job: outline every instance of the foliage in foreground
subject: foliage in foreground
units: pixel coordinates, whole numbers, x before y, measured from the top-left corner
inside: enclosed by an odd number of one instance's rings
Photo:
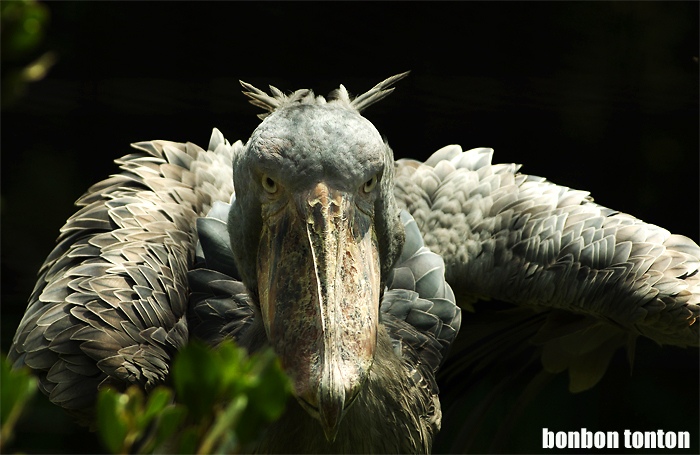
[[[109,388],[100,391],[97,404],[97,432],[106,449],[113,453],[231,453],[251,450],[268,424],[281,416],[291,389],[288,381],[271,349],[249,357],[231,341],[226,341],[215,350],[198,343],[191,343],[177,355],[172,368],[170,378],[173,387],[159,386],[146,395],[139,387],[131,386],[124,394]],[[36,379],[24,370],[11,371],[9,363],[3,355],[2,360],[2,444],[10,440],[13,427],[28,400],[36,391]]]
[[[23,411],[26,405],[35,394],[37,390],[37,380],[29,373],[28,369],[12,370],[10,362],[5,355],[0,355],[0,451],[12,440],[14,427]]]

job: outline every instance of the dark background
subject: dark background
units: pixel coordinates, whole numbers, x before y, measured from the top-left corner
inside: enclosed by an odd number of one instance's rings
[[[118,170],[111,160],[128,153],[130,142],[155,139],[190,141],[206,147],[213,127],[218,127],[229,140],[245,140],[256,126],[258,110],[240,93],[239,78],[264,89],[268,83],[286,91],[309,87],[324,95],[343,83],[351,93],[361,93],[392,74],[411,69],[411,76],[398,84],[395,94],[364,112],[394,148],[395,156],[423,159],[445,144],[458,143],[465,148],[486,146],[495,148],[494,162],[521,162],[525,173],[544,176],[556,183],[590,191],[597,202],[698,240],[698,39],[698,2],[492,3],[339,3],[47,2],[50,20],[44,42],[29,55],[3,60],[3,77],[45,52],[53,50],[59,59],[46,78],[30,85],[22,98],[2,109],[2,350],[6,353],[40,267],[64,222],[75,210],[72,204],[89,186]],[[690,430],[694,453],[698,453],[698,350],[663,348],[641,339],[632,377],[621,351],[601,384],[590,391],[570,396],[565,375],[560,375],[527,411],[504,451],[541,453],[542,426],[557,430]],[[95,436],[75,427],[61,411],[38,399],[39,408],[22,425],[14,449],[30,452],[96,452]],[[495,414],[474,450],[486,451],[499,417]]]

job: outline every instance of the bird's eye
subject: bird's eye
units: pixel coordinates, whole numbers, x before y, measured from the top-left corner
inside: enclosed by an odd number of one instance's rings
[[[277,192],[278,188],[277,182],[267,175],[263,175],[261,180],[263,189],[270,194],[273,194]]]
[[[371,179],[364,183],[363,187],[363,191],[366,193],[370,193],[376,186],[378,179],[377,175],[374,175]]]

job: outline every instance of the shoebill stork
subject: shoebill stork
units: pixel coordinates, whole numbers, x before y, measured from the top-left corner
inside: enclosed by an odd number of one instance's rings
[[[270,95],[243,82],[252,103],[267,110],[247,143],[226,141],[216,128],[206,150],[191,143],[157,141],[134,143],[135,152],[117,160],[122,172],[92,186],[76,204],[82,208],[65,223],[56,247],[45,262],[10,351],[11,361],[34,369],[51,401],[87,420],[100,386],[138,384],[147,390],[165,381],[173,355],[194,336],[214,344],[231,337],[252,351],[271,345],[292,382],[295,396],[257,449],[261,452],[368,452],[429,453],[442,416],[435,377],[456,338],[451,363],[483,366],[520,348],[512,343],[533,346],[545,372],[569,371],[571,391],[585,390],[600,380],[614,351],[627,346],[631,358],[636,337],[642,335],[665,345],[698,346],[698,318],[700,314],[700,247],[689,239],[594,203],[586,191],[573,190],[521,172],[516,164],[491,164],[492,149],[480,148],[464,151],[456,144],[440,149],[425,162],[394,158],[392,150],[361,111],[390,93],[400,73],[353,99],[342,85],[326,99],[304,89],[287,96],[272,86]],[[513,305],[483,317],[471,305],[478,299],[497,299]],[[516,327],[519,337],[486,337]]]

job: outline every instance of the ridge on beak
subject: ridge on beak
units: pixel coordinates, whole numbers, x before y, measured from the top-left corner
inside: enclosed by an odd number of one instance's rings
[[[292,382],[297,399],[308,412],[320,421],[327,439],[334,441],[340,422],[366,380],[375,356],[380,288],[380,268],[376,235],[371,216],[357,207],[351,194],[333,188],[320,181],[312,189],[297,193],[284,208],[264,218],[258,257],[258,282],[261,310],[267,336]]]

